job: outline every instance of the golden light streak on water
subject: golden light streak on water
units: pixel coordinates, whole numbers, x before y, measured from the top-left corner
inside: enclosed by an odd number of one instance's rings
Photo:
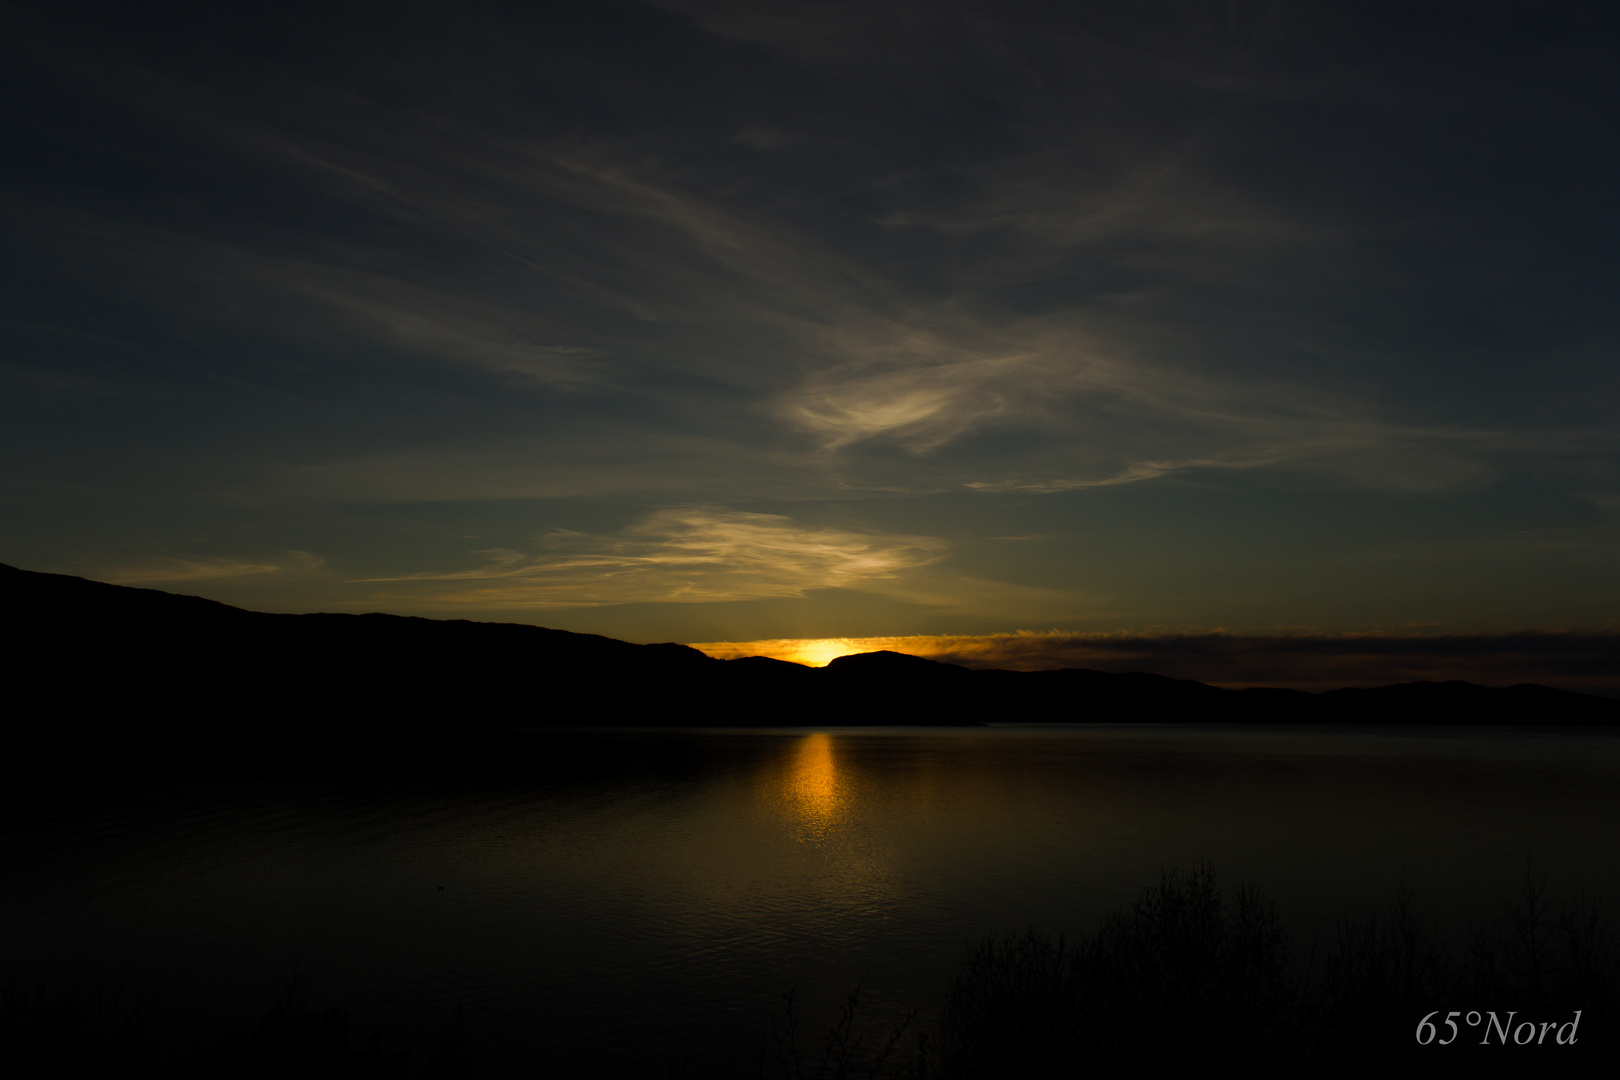
[[[840,779],[831,736],[825,733],[814,733],[806,736],[795,749],[787,774],[786,799],[794,819],[800,828],[802,841],[820,843],[843,817],[848,797],[847,785]]]

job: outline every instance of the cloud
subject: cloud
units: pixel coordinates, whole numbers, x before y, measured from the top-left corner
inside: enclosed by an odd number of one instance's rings
[[[1076,310],[1002,324],[957,313],[917,312],[900,319],[849,315],[840,325],[803,332],[815,339],[808,349],[833,360],[773,402],[774,415],[816,438],[823,454],[847,455],[867,444],[898,444],[916,459],[947,458],[938,471],[913,470],[938,485],[987,492],[1049,493],[1140,482],[1183,471],[1287,468],[1359,487],[1418,490],[1476,486],[1491,476],[1493,454],[1554,455],[1606,448],[1614,438],[1601,432],[1514,432],[1482,426],[1402,424],[1380,416],[1374,404],[1349,393],[1305,384],[1284,373],[1232,379],[1204,361],[1197,345],[1161,331],[1152,339]],[[951,444],[976,437],[971,455],[952,458]]]
[[[895,442],[918,456],[929,455],[968,435],[999,428],[1038,429],[1070,444],[1091,442],[1084,426],[1076,422],[1075,409],[1120,411],[1127,398],[1138,414],[1131,421],[1139,439],[1152,426],[1186,421],[1193,413],[1206,417],[1222,389],[1195,375],[1121,356],[1085,329],[1083,316],[1065,314],[1048,318],[1001,322],[959,313],[922,309],[895,318],[849,312],[834,326],[798,327],[808,351],[827,360],[798,387],[776,398],[772,411],[788,423],[815,436],[824,451],[836,451],[875,441]]]
[[[1320,691],[1346,686],[1374,686],[1416,681],[1461,680],[1496,686],[1530,682],[1620,698],[1620,629],[1582,631],[1526,631],[1493,635],[1429,634],[1247,635],[1221,632],[1184,634],[1031,632],[987,635],[937,635],[696,643],[693,647],[722,660],[757,654],[819,666],[840,655],[889,649],[970,667],[1034,671],[1073,667],[1121,672],[1142,671],[1229,687],[1281,686]]]
[[[614,537],[559,532],[542,538],[539,552],[496,550],[481,552],[486,564],[475,569],[365,580],[369,581],[426,585],[428,601],[448,606],[527,607],[582,606],[634,603],[691,603],[797,597],[817,589],[856,588],[887,580],[945,557],[947,544],[935,538],[804,527],[783,516],[702,507],[659,511]]]
[[[184,583],[210,581],[224,581],[268,575],[285,575],[309,572],[323,567],[324,559],[306,552],[288,551],[282,559],[275,561],[256,561],[219,556],[188,558],[156,558],[97,571],[97,579],[116,584],[131,585],[154,583]]]
[[[148,348],[118,370],[159,391],[158,373],[206,370],[210,390],[139,438],[234,470],[218,484],[237,505],[574,497],[658,505],[954,492],[995,513],[976,493],[1057,494],[1219,470],[1290,470],[1312,485],[1427,491],[1485,486],[1500,472],[1614,454],[1613,432],[1579,446],[1570,409],[1536,409],[1557,368],[1565,308],[1540,295],[1546,325],[1494,333],[1491,313],[1519,302],[1510,288],[1459,292],[1478,262],[1560,282],[1502,228],[1526,207],[1601,203],[1459,192],[1472,247],[1434,242],[1432,209],[1402,201],[1416,188],[1468,180],[1450,141],[1416,139],[1401,117],[1349,101],[1312,111],[1327,65],[1246,66],[1249,44],[1198,37],[1202,8],[1172,4],[1169,21],[1080,5],[1069,18],[991,6],[694,3],[676,3],[693,25],[632,6],[579,36],[540,7],[496,17],[436,10],[392,49],[336,29],[316,56],[266,54],[246,64],[225,40],[211,69],[165,59],[164,32],[115,41],[68,72],[73,94],[100,93],[97,125],[74,124],[44,82],[34,131],[86,170],[79,181],[45,178],[6,213],[60,266],[62,327],[113,310]],[[675,540],[714,542],[719,526],[686,524],[493,555],[483,575],[408,586],[536,604],[798,595],[833,581],[939,608],[1013,613],[968,626],[1067,625],[1086,599],[970,581],[908,564],[876,576],[774,552],[778,570],[701,564]],[[73,452],[127,430],[46,422]],[[12,348],[26,378],[52,368],[50,355]],[[1583,345],[1612,374],[1605,329]],[[157,465],[150,486],[172,493],[180,471]],[[1405,147],[1399,169],[1379,172],[1385,145]],[[1575,393],[1601,427],[1603,393]],[[1590,234],[1584,227],[1532,230],[1539,239]],[[667,40],[656,65],[633,43]],[[383,556],[353,578],[400,564]]]
[[[824,449],[835,450],[877,437],[892,440],[919,454],[932,451],[998,417],[1010,417],[1034,410],[1043,394],[1051,393],[1064,376],[1058,364],[1039,354],[975,355],[969,350],[944,344],[941,335],[894,326],[887,340],[852,341],[849,333],[834,333],[844,354],[859,357],[811,377],[804,386],[778,399],[775,410],[791,424],[816,436]]]
[[[613,373],[613,365],[602,363],[595,348],[568,343],[569,333],[520,307],[356,269],[297,262],[242,266],[238,271],[244,278],[255,278],[288,297],[307,300],[339,333],[395,351],[435,361],[516,377],[525,382],[563,386],[601,381]]]
[[[954,158],[947,139],[931,173],[896,172],[898,161],[842,156],[766,116],[707,134],[690,157],[651,152],[633,138],[597,131],[591,138],[471,122],[452,129],[297,76],[275,75],[275,93],[249,118],[224,111],[182,83],[124,70],[117,85],[141,84],[145,110],[233,145],[387,235],[409,239],[371,246],[286,229],[283,244],[231,246],[224,238],[120,237],[134,261],[168,267],[172,278],[157,289],[197,308],[194,318],[259,329],[354,356],[354,342],[374,352],[500,375],[500,382],[522,384],[526,408],[503,413],[503,423],[555,427],[554,417],[584,388],[619,398],[619,411],[600,411],[590,441],[577,446],[613,489],[636,486],[618,473],[665,471],[665,460],[687,454],[690,476],[711,469],[709,448],[721,444],[781,473],[775,484],[821,488],[1045,493],[1140,482],[1191,469],[1293,468],[1365,485],[1411,489],[1477,485],[1493,472],[1490,457],[1512,437],[1475,425],[1399,423],[1375,395],[1331,375],[1359,359],[1334,325],[1279,314],[1299,307],[1298,280],[1307,281],[1304,309],[1354,275],[1358,257],[1336,222],[1223,180],[1203,149],[1208,137],[1162,124],[1128,138],[1105,117],[1056,142],[1038,134],[1068,119],[1019,102],[1015,79],[1008,105],[1031,127],[995,152]],[[756,159],[813,152],[829,175],[862,187],[859,213],[811,199],[812,212],[784,196]],[[703,6],[694,17],[730,37],[782,42],[819,7],[799,6],[795,15]],[[450,489],[521,491],[503,457],[468,445],[489,438],[520,441],[528,432],[464,434],[457,455],[464,461],[502,459],[499,476],[454,477]],[[622,469],[602,466],[628,440],[662,442],[664,449]],[[887,34],[935,20],[924,6],[881,22]],[[912,470],[890,468],[869,451],[897,445],[917,460]],[[386,461],[394,447],[348,450],[350,462]],[[711,483],[680,489],[679,498],[703,500]],[[941,20],[952,35],[972,27],[954,16]],[[1557,453],[1520,437],[1515,449]],[[328,101],[317,124],[310,102]]]

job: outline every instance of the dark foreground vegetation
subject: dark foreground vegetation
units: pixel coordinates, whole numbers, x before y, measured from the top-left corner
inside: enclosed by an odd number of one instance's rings
[[[1579,895],[1554,902],[1535,877],[1462,949],[1447,947],[1433,921],[1404,889],[1378,911],[1344,921],[1333,943],[1308,955],[1302,975],[1276,908],[1249,888],[1224,892],[1207,866],[1185,875],[1168,873],[1128,908],[1108,917],[1093,935],[1073,943],[1032,934],[987,941],[972,951],[950,987],[940,1033],[937,1077],[1072,1076],[1088,1071],[1200,1069],[1225,1061],[1255,1072],[1355,1073],[1378,1065],[1410,1065],[1430,1072],[1563,1074],[1613,1061],[1615,1033],[1615,947],[1597,904]]]
[[[443,1024],[434,1047],[414,1061],[408,1052],[385,1047],[376,1032],[357,1045],[344,1010],[313,1008],[302,984],[295,979],[253,1028],[231,1032],[219,1042],[201,1043],[159,1021],[149,1001],[117,995],[84,996],[72,990],[9,989],[0,1000],[0,1073],[15,1078],[116,1077],[137,1080],[195,1080],[235,1078],[246,1080],[467,1080],[476,1075],[477,1056],[467,1045],[459,1009]]]
[[[1363,723],[1620,725],[1620,701],[1529,684],[1499,688],[1428,682],[1315,694],[1276,688],[1233,690],[1141,672],[976,670],[887,651],[844,657],[821,669],[760,657],[722,661],[675,643],[644,645],[526,625],[421,619],[380,614],[271,614],[247,611],[204,599],[0,566],[0,597],[12,632],[11,667],[48,691],[53,715],[69,722],[76,740],[88,726],[102,734],[163,732],[218,737],[220,712],[269,726],[386,731],[605,725],[977,724],[987,721],[1359,722]]]
[[[884,1031],[862,1024],[857,989],[828,1031],[802,1031],[789,993],[762,1046],[756,1075],[763,1080],[969,1080],[1206,1072],[1224,1063],[1250,1074],[1359,1074],[1383,1066],[1427,1075],[1586,1075],[1611,1066],[1618,1046],[1615,941],[1597,903],[1579,894],[1555,901],[1535,876],[1460,948],[1451,946],[1405,888],[1379,910],[1343,920],[1334,941],[1299,958],[1275,907],[1250,888],[1222,889],[1212,869],[1204,866],[1186,874],[1168,872],[1131,905],[1107,917],[1093,934],[1072,942],[1031,932],[986,940],[970,950],[948,988],[937,1026],[906,1023]],[[467,1046],[458,1012],[443,1025],[434,1048],[418,1058],[352,1037],[343,1011],[313,1009],[295,985],[256,1025],[208,1046],[180,1044],[138,1003],[81,998],[71,993],[8,991],[0,1009],[0,1071],[15,1077],[84,1075],[183,1080],[202,1077],[461,1080],[478,1075],[477,1054]],[[586,1048],[574,1065],[550,1052],[540,1076],[618,1076],[611,1047]],[[671,1058],[670,1077],[709,1076],[698,1063]]]
[[[1333,942],[1308,954],[1302,971],[1275,906],[1247,887],[1224,892],[1210,867],[1170,874],[1074,943],[1031,932],[988,940],[971,949],[948,988],[943,1014],[935,1032],[859,1030],[853,994],[835,1026],[819,1039],[803,1040],[793,1028],[791,997],[773,1028],[773,1069],[761,1073],[796,1080],[992,1080],[1053,1077],[1208,1074],[1225,1065],[1248,1075],[1365,1075],[1369,1069],[1395,1068],[1405,1075],[1594,1075],[1613,1066],[1617,1047],[1616,946],[1597,903],[1579,894],[1555,902],[1533,874],[1492,923],[1475,928],[1465,948],[1451,948],[1405,888],[1378,911],[1344,919]]]

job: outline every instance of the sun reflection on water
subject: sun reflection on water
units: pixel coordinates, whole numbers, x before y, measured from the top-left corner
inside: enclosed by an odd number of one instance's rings
[[[846,786],[840,779],[831,737],[825,733],[814,733],[805,737],[795,750],[788,770],[785,793],[792,815],[800,827],[802,841],[820,843],[843,816],[848,796]]]

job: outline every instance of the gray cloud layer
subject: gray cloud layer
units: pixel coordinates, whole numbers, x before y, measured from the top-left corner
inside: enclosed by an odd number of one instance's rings
[[[1257,636],[1234,634],[1168,635],[1089,635],[1033,634],[939,641],[929,653],[938,659],[975,666],[1037,670],[1062,667],[1085,667],[1116,671],[1143,670],[1229,686],[1276,685],[1319,691],[1341,687],[1458,679],[1496,686],[1530,682],[1620,698],[1620,634],[1612,633],[1528,633],[1497,635],[1315,635]]]

